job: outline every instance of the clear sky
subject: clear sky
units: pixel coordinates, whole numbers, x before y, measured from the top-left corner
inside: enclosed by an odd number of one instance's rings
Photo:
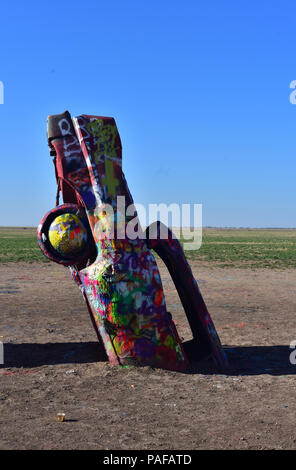
[[[296,4],[285,0],[203,0],[151,0],[147,1],[117,0],[110,2],[98,0],[40,1],[1,1],[0,16],[0,80],[4,85],[4,104],[0,105],[1,206],[0,211],[0,225],[37,225],[45,213],[54,206],[56,189],[53,166],[46,142],[46,116],[69,110],[72,115],[87,114],[113,116],[117,123],[123,146],[123,169],[135,202],[142,203],[203,203],[203,225],[216,226],[295,227],[296,125],[296,106],[290,103],[290,82],[296,79]]]

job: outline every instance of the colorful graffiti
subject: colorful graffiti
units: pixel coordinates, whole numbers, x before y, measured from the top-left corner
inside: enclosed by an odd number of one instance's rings
[[[140,238],[129,239],[125,230],[129,220],[118,203],[118,198],[124,197],[128,206],[133,203],[122,168],[122,146],[114,118],[84,115],[73,118],[67,112],[48,117],[48,142],[54,159],[58,189],[62,194],[64,204],[49,212],[41,222],[38,229],[39,246],[50,259],[70,267],[73,278],[80,288],[86,300],[90,315],[99,339],[103,344],[111,363],[123,365],[146,365],[184,372],[189,367],[189,361],[171,316],[167,311],[164,293],[158,268],[151,249],[155,249],[165,260],[174,280],[192,329],[196,348],[204,355],[212,355],[218,366],[225,367],[227,362],[217,334],[180,245],[172,243],[170,239],[164,242],[151,244],[149,240]],[[185,270],[184,278],[176,276],[179,262]],[[121,222],[121,234],[114,232],[114,227],[118,227],[118,221]],[[79,214],[83,222],[80,228],[75,214]],[[70,211],[70,215],[61,216]],[[87,234],[88,242],[84,242]]]

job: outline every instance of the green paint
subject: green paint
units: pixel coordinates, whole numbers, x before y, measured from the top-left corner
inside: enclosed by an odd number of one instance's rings
[[[105,158],[105,175],[102,176],[102,178],[104,186],[107,186],[107,192],[113,196],[117,195],[116,194],[116,189],[119,183],[118,178],[117,180],[114,176],[114,165],[113,161],[108,158]]]

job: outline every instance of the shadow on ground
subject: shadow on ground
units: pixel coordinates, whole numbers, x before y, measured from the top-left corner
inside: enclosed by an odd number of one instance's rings
[[[192,360],[190,370],[186,373],[193,374],[206,374],[245,375],[260,375],[264,374],[275,375],[287,375],[296,374],[296,365],[291,365],[289,358],[292,350],[287,346],[280,345],[276,346],[223,346],[229,362],[229,369],[224,371],[218,370],[214,365],[211,360],[200,361],[198,362]],[[73,342],[69,343],[48,343],[44,344],[30,343],[17,344],[9,343],[4,345],[4,364],[0,366],[2,368],[20,367],[31,368],[45,365],[66,364],[79,364],[86,363],[103,362],[107,361],[105,352],[98,342],[88,342],[80,343]]]
[[[27,343],[17,344],[9,343],[4,345],[4,365],[0,366],[3,368],[14,367],[18,368],[20,367],[31,368],[45,365],[66,364],[74,364],[98,362],[106,361],[107,359],[104,350],[98,342],[86,342],[82,343],[72,342],[70,343],[48,343],[44,344],[32,343]]]
[[[229,347],[223,346],[227,356],[229,364],[229,369],[224,371],[218,371],[210,360],[197,363],[198,362],[193,363],[191,368],[190,373],[195,374],[216,374],[218,373],[232,376],[245,375],[260,375],[264,374],[275,375],[292,375],[296,374],[296,365],[291,364],[289,358],[290,358],[291,350],[288,346],[278,345],[274,346],[237,346]]]

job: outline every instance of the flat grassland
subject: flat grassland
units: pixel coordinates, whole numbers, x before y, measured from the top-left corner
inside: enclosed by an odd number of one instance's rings
[[[201,265],[205,265],[215,267],[270,268],[282,269],[289,268],[296,268],[296,229],[217,229],[207,228],[203,230],[202,244],[200,249],[195,251],[186,251],[186,255],[189,260],[196,261]],[[18,228],[0,227],[0,263],[15,262],[48,262],[39,249],[36,239],[36,228]]]
[[[47,261],[38,249],[35,228],[0,228],[0,340],[4,346],[4,364],[0,366],[0,449],[91,449],[116,450],[267,449],[296,449],[295,417],[296,413],[295,388],[295,351],[289,346],[296,338],[296,230],[204,229],[202,249],[186,253],[228,358],[229,368],[223,371],[216,369],[211,362],[192,363],[190,370],[184,374],[146,367],[142,368],[113,366],[107,362],[93,329],[83,297],[65,267]],[[174,285],[164,264],[157,258],[165,294],[167,308],[171,313],[182,341],[191,340],[191,332]],[[55,419],[58,412],[66,413],[65,421],[61,424]]]

